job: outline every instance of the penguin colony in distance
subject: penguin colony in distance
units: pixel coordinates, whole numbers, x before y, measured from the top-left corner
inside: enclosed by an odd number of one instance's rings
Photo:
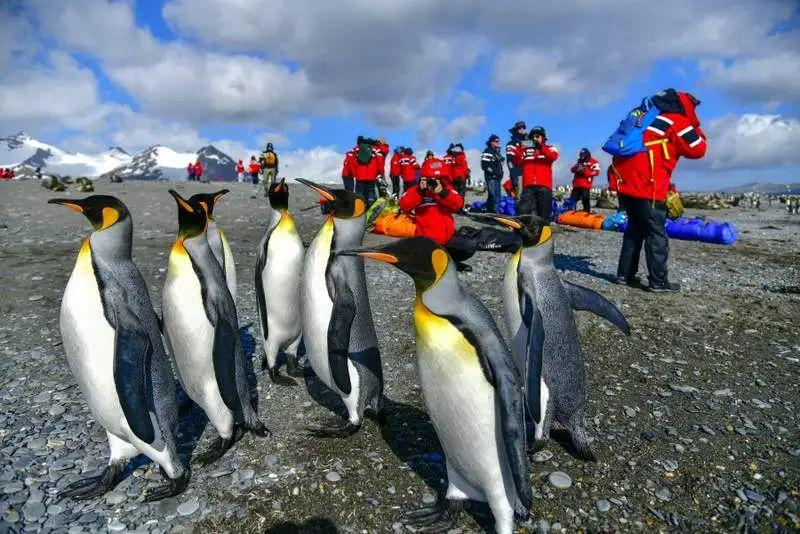
[[[248,430],[259,436],[266,436],[269,432],[258,419],[251,400],[248,372],[252,366],[245,358],[239,334],[237,312],[222,269],[212,252],[207,238],[208,218],[199,201],[190,202],[181,197],[175,190],[169,190],[178,205],[179,231],[171,251],[162,300],[164,331],[180,382],[187,395],[203,409],[220,436],[215,444],[196,460],[203,465],[216,461]]]
[[[382,417],[383,399],[383,379],[379,349],[367,292],[363,258],[356,256],[340,256],[340,251],[360,246],[364,235],[366,204],[361,196],[343,189],[331,189],[307,180],[297,179],[320,194],[323,213],[327,214],[327,219],[308,248],[303,268],[301,291],[302,327],[307,357],[318,379],[341,397],[347,410],[348,420],[333,419],[329,424],[310,429],[312,434],[322,437],[342,437],[356,432],[360,426],[366,411],[371,411],[380,421]]]
[[[526,518],[533,500],[528,470],[522,378],[490,313],[477,299],[461,288],[454,263],[444,249],[428,238],[417,237],[403,240],[378,248],[363,248],[344,252],[389,263],[411,276],[416,286],[414,318],[418,372],[426,407],[445,455],[448,481],[446,500],[435,507],[409,512],[406,524],[429,531],[445,531],[455,523],[465,498],[489,503],[498,534],[511,534],[515,517]]]
[[[255,276],[256,295],[262,335],[263,356],[262,369],[266,369],[273,382],[285,385],[296,385],[294,381],[279,374],[277,360],[279,353],[285,352],[287,360],[287,373],[294,376],[301,376],[297,361],[297,351],[301,336],[300,295],[300,285],[304,253],[303,243],[288,209],[288,187],[283,179],[269,187],[268,194],[267,228],[259,244]]]
[[[193,195],[189,200],[189,204],[197,203],[203,208],[206,213],[208,221],[207,237],[209,245],[214,256],[222,268],[225,276],[226,284],[235,303],[237,292],[237,277],[236,268],[232,252],[227,239],[223,231],[218,225],[213,215],[213,211],[216,203],[221,197],[229,192],[227,188],[214,193],[201,193]]]
[[[453,261],[443,248],[427,238],[411,238],[374,248],[362,248],[366,204],[360,195],[298,179],[319,194],[326,219],[304,256],[302,240],[288,211],[288,188],[284,180],[270,186],[267,229],[259,245],[255,279],[265,365],[274,383],[295,383],[277,372],[279,352],[288,353],[287,371],[297,374],[296,353],[302,334],[309,362],[318,379],[342,398],[348,417],[312,429],[312,436],[343,437],[356,432],[370,411],[382,422],[383,384],[381,361],[365,282],[364,257],[392,264],[413,278],[416,289],[414,317],[418,371],[426,406],[446,457],[448,489],[436,506],[407,513],[406,523],[420,531],[442,531],[455,524],[465,499],[488,502],[499,534],[512,533],[515,518],[526,517],[532,505],[532,490],[528,474],[526,414],[534,421],[534,444],[540,447],[555,422],[570,432],[577,456],[593,461],[585,426],[586,397],[583,361],[573,310],[591,310],[629,334],[628,323],[616,307],[594,291],[561,280],[553,265],[551,229],[539,217],[490,217],[516,231],[522,244],[508,264],[504,285],[506,317],[513,339],[510,351],[486,307],[461,287]],[[175,382],[145,283],[131,258],[132,220],[124,204],[111,196],[92,196],[81,200],[51,199],[86,215],[95,230],[84,242],[64,293],[61,311],[61,329],[67,360],[96,420],[106,429],[112,454],[102,475],[70,484],[62,495],[83,499],[103,494],[120,481],[126,461],[141,452],[158,464],[168,483],[146,494],[147,501],[178,494],[188,485],[189,471],[177,455]],[[242,350],[235,302],[235,267],[223,233],[213,225],[213,206],[227,190],[185,198],[170,189],[178,209],[178,234],[171,251],[162,299],[163,332],[176,374],[187,395],[202,407],[220,438],[196,460],[205,466],[221,457],[247,430],[264,437],[268,432],[255,413],[248,376],[252,365]]]
[[[512,337],[512,350],[515,363],[524,381],[529,412],[534,424],[534,448],[540,448],[548,437],[553,421],[569,431],[576,454],[581,460],[594,461],[595,457],[590,447],[585,422],[586,398],[584,361],[573,310],[587,310],[605,318],[628,335],[630,331],[627,321],[615,305],[594,291],[562,280],[553,264],[553,244],[551,228],[538,216],[524,216],[517,219],[499,216],[493,218],[511,228],[521,237],[522,245],[508,263],[504,281],[504,300],[506,321]]]
[[[60,330],[68,363],[95,419],[106,431],[110,450],[109,463],[101,475],[77,481],[66,488],[61,495],[76,498],[89,498],[101,495],[110,490],[121,480],[126,462],[141,453],[159,465],[168,485],[146,493],[145,499],[151,501],[178,494],[186,488],[190,473],[178,457],[174,433],[177,420],[177,410],[174,379],[163,345],[158,323],[143,277],[132,259],[132,219],[125,205],[115,197],[98,195],[81,199],[53,199],[48,202],[63,205],[81,213],[92,223],[93,231],[83,242],[63,296],[60,315]]]

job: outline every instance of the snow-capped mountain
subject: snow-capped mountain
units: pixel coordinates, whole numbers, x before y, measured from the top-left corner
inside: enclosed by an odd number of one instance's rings
[[[16,167],[20,166],[32,169],[39,167],[45,172],[59,175],[96,177],[130,161],[132,156],[120,147],[112,147],[105,151],[97,154],[89,154],[65,151],[32,138],[23,132],[8,137],[0,138],[0,167]]]
[[[190,152],[177,152],[165,146],[159,145],[154,145],[133,156],[129,162],[112,170],[108,174],[116,174],[124,180],[129,179],[154,180],[187,180],[186,168],[189,162],[194,163],[197,159],[197,155]]]
[[[211,180],[232,181],[236,179],[235,165],[236,163],[233,159],[212,145],[208,145],[201,148],[197,153],[197,157],[204,169],[203,174],[204,177]]]

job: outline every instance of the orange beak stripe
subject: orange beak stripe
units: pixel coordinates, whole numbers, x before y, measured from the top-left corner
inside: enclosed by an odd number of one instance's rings
[[[399,262],[398,258],[390,254],[378,252],[359,252],[358,255],[367,258],[373,259],[384,262],[393,264]]]
[[[521,229],[522,225],[518,222],[514,220],[501,217],[494,217],[495,220],[500,223],[512,228],[517,229]]]
[[[310,186],[317,192],[326,200],[329,201],[334,201],[336,197],[327,191],[321,188],[313,186]]]
[[[82,207],[76,204],[72,203],[65,202],[65,203],[61,204],[80,213],[83,213],[84,211]]]

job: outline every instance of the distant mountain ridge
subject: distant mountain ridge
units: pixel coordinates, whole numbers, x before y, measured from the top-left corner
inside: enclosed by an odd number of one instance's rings
[[[64,176],[98,178],[116,174],[125,179],[182,181],[187,179],[186,165],[199,161],[203,167],[203,178],[218,181],[231,181],[236,179],[235,160],[211,144],[204,146],[196,152],[179,152],[162,145],[153,145],[133,155],[118,146],[109,147],[106,151],[94,154],[66,151],[32,138],[23,131],[14,135],[0,138],[0,167],[10,167],[16,169],[18,177],[33,178],[37,167],[45,174]]]
[[[765,194],[800,194],[800,183],[759,183],[753,182],[737,186],[726,187],[717,191],[722,193],[739,194],[750,192],[755,192]]]

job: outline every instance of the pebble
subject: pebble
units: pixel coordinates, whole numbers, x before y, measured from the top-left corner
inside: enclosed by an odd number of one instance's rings
[[[532,455],[532,461],[540,463],[545,462],[549,460],[553,457],[553,453],[550,451],[545,449],[537,452]]]
[[[234,469],[229,465],[221,465],[209,474],[210,477],[217,478],[233,473]]]
[[[636,416],[636,412],[633,408],[626,406],[624,408],[624,412],[626,416],[631,418]]]
[[[689,385],[682,385],[670,384],[669,387],[674,391],[690,394],[697,393],[700,391],[697,388]]]
[[[5,485],[3,488],[3,493],[8,494],[13,494],[18,492],[24,489],[24,486],[22,482],[15,481]]]
[[[763,502],[765,499],[763,496],[751,490],[745,488],[744,493],[747,497],[747,500],[754,502],[759,503]]]
[[[120,532],[125,530],[126,529],[126,525],[122,523],[117,519],[112,520],[107,526],[108,530],[114,532]]]
[[[710,426],[703,424],[701,426],[700,424],[700,429],[707,434],[711,435],[715,435],[715,432]]]
[[[107,503],[113,506],[121,504],[123,502],[127,499],[126,495],[116,492],[111,492],[105,495],[105,499]]]
[[[432,504],[436,502],[436,498],[434,495],[429,493],[425,493],[422,498],[422,502],[425,504]]]
[[[41,449],[47,444],[47,440],[44,438],[37,438],[30,441],[27,446],[31,449],[33,450],[37,450]]]
[[[719,397],[728,396],[732,396],[733,394],[731,390],[727,388],[723,389],[721,389],[713,391],[713,395]]]
[[[275,455],[272,454],[264,456],[263,465],[267,467],[273,467],[278,464],[278,457]]]
[[[44,298],[43,295],[31,295],[28,300],[33,302],[41,300]]]
[[[562,489],[566,489],[572,486],[572,480],[570,476],[566,473],[559,471],[554,471],[549,474],[548,479],[551,485],[557,488]]]
[[[51,464],[50,469],[56,471],[60,471],[72,468],[74,466],[74,462],[72,460],[65,458],[59,458]]]
[[[36,502],[32,503],[30,502],[25,504],[22,508],[22,512],[26,522],[37,522],[41,519],[45,512],[45,506],[40,502]]]
[[[596,502],[596,506],[598,510],[599,511],[604,513],[605,512],[609,511],[611,507],[611,503],[607,500],[605,499],[601,499]]]
[[[61,404],[55,404],[50,407],[50,408],[48,412],[51,416],[58,416],[63,414],[66,410],[66,408]]]
[[[243,469],[238,471],[238,476],[240,480],[249,480],[253,478],[255,474],[255,470],[247,468],[249,469]]]
[[[199,506],[199,498],[196,496],[180,504],[177,508],[177,512],[182,516],[190,516],[198,510]]]
[[[655,492],[655,496],[660,500],[665,501],[670,501],[672,497],[671,491],[666,487],[662,487]]]
[[[341,476],[338,472],[334,471],[330,471],[326,474],[325,478],[330,482],[335,483],[340,481],[342,477]]]

